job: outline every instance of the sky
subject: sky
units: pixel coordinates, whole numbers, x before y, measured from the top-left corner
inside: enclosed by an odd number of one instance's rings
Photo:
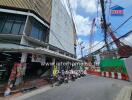
[[[77,49],[77,57],[80,58],[81,56],[80,48],[79,43],[83,41],[83,44],[81,44],[85,47],[83,50],[83,55],[87,55],[89,52],[89,43],[90,33],[92,21],[95,17],[96,21],[96,25],[95,30],[93,34],[94,38],[92,39],[94,40],[93,45],[92,51],[94,51],[98,49],[104,45],[104,42],[99,42],[104,39],[104,34],[100,26],[101,8],[99,2],[98,4],[98,0],[69,0],[71,7],[76,28],[78,38],[77,41],[78,44]],[[106,19],[108,23],[110,23],[111,26],[114,31],[119,25],[120,25],[127,19],[132,15],[131,10],[132,12],[132,0],[104,0],[107,1],[105,8],[106,6],[106,12],[105,10],[106,15]],[[115,34],[118,38],[119,37],[128,32],[131,30],[132,30],[132,17],[130,20],[119,29],[118,29]],[[111,16],[110,12],[110,8],[116,5],[117,5],[118,5],[124,8],[124,15],[122,16]],[[132,44],[131,39],[132,39],[132,35],[130,35],[130,36],[123,40],[122,41],[127,44],[131,45]],[[68,11],[69,13],[69,10],[67,6],[67,0],[62,0],[62,1],[64,5]],[[100,43],[97,45],[95,44]],[[94,46],[95,45],[97,46]]]

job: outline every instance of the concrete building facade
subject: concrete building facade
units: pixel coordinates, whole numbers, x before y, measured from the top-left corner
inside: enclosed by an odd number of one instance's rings
[[[53,0],[52,5],[53,5],[52,8],[51,21],[50,31],[49,44],[54,45],[54,46],[59,48],[70,53],[73,57],[75,54],[74,41],[75,37],[74,39],[76,33],[75,32],[74,34],[75,30],[72,19],[69,15],[66,10],[62,4],[60,0]]]
[[[28,70],[26,74],[34,73],[38,70],[40,69],[44,70],[48,69],[44,64],[48,62],[57,62],[68,61],[73,62],[77,61],[75,57],[76,57],[75,53],[76,49],[75,42],[75,28],[72,19],[63,6],[60,0],[0,0],[0,53],[0,70],[4,71],[5,72],[0,72],[1,74],[0,75],[1,79],[4,79],[3,76],[5,76],[5,80],[6,79],[11,78],[12,69],[14,69],[14,63],[26,63],[26,69],[31,69],[34,68],[34,70]],[[2,73],[7,73],[7,75],[2,75],[4,74]]]

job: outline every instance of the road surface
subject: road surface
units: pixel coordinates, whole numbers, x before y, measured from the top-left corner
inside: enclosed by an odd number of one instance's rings
[[[88,75],[90,76],[83,77],[85,78],[78,79],[74,82],[71,82],[67,84],[62,84],[61,86],[53,88],[47,91],[40,94],[35,95],[24,100],[115,100],[116,97],[119,92],[123,86],[128,85],[129,85],[129,83],[124,81],[112,79],[109,78],[99,77]]]

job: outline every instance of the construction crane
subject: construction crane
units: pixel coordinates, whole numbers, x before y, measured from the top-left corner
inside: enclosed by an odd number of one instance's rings
[[[109,24],[107,24],[107,35],[110,35],[116,46],[118,50],[118,53],[121,58],[125,58],[130,56],[131,54],[132,56],[132,47],[131,47],[128,45],[126,45],[123,43],[116,37]],[[104,30],[104,22],[102,18],[101,23],[101,25]]]
[[[95,23],[95,17],[92,22],[92,26],[90,32],[89,45],[89,55],[92,51],[92,46],[94,41],[93,36],[93,32],[94,34],[96,24]]]
[[[105,43],[108,50],[110,50],[108,44],[107,37],[109,34],[116,45],[118,50],[118,53],[121,58],[125,58],[130,56],[131,54],[132,56],[132,47],[131,47],[128,45],[126,45],[123,43],[118,39],[117,38],[115,35],[115,34],[110,27],[110,24],[107,24],[105,16],[104,1],[105,0],[100,0],[102,11],[102,17],[101,22],[101,26],[104,31],[105,35]]]
[[[92,48],[94,40],[93,38],[95,37],[93,36],[94,34],[96,24],[95,21],[95,17],[92,22],[90,33],[89,44],[89,49],[88,47],[89,53],[89,54],[87,58],[87,62],[89,62],[93,64],[94,63],[94,59],[92,58],[94,58],[92,54],[91,56],[92,50]]]

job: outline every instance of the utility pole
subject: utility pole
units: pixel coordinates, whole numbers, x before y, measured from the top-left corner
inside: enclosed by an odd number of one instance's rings
[[[89,51],[89,53],[90,55],[92,51],[92,47],[94,40],[93,34],[94,34],[96,24],[95,23],[95,17],[92,22],[92,24],[90,32],[89,45],[89,49],[88,47]]]
[[[81,48],[81,51],[82,61],[84,61],[83,54],[83,49],[86,47],[82,46],[83,42],[82,42],[80,43],[79,44]]]
[[[102,26],[104,30],[104,35],[105,41],[104,39],[106,46],[107,50],[109,51],[110,50],[107,39],[107,24],[105,16],[105,11],[104,2],[105,4],[104,0],[100,0],[102,12],[102,16],[101,20]]]

